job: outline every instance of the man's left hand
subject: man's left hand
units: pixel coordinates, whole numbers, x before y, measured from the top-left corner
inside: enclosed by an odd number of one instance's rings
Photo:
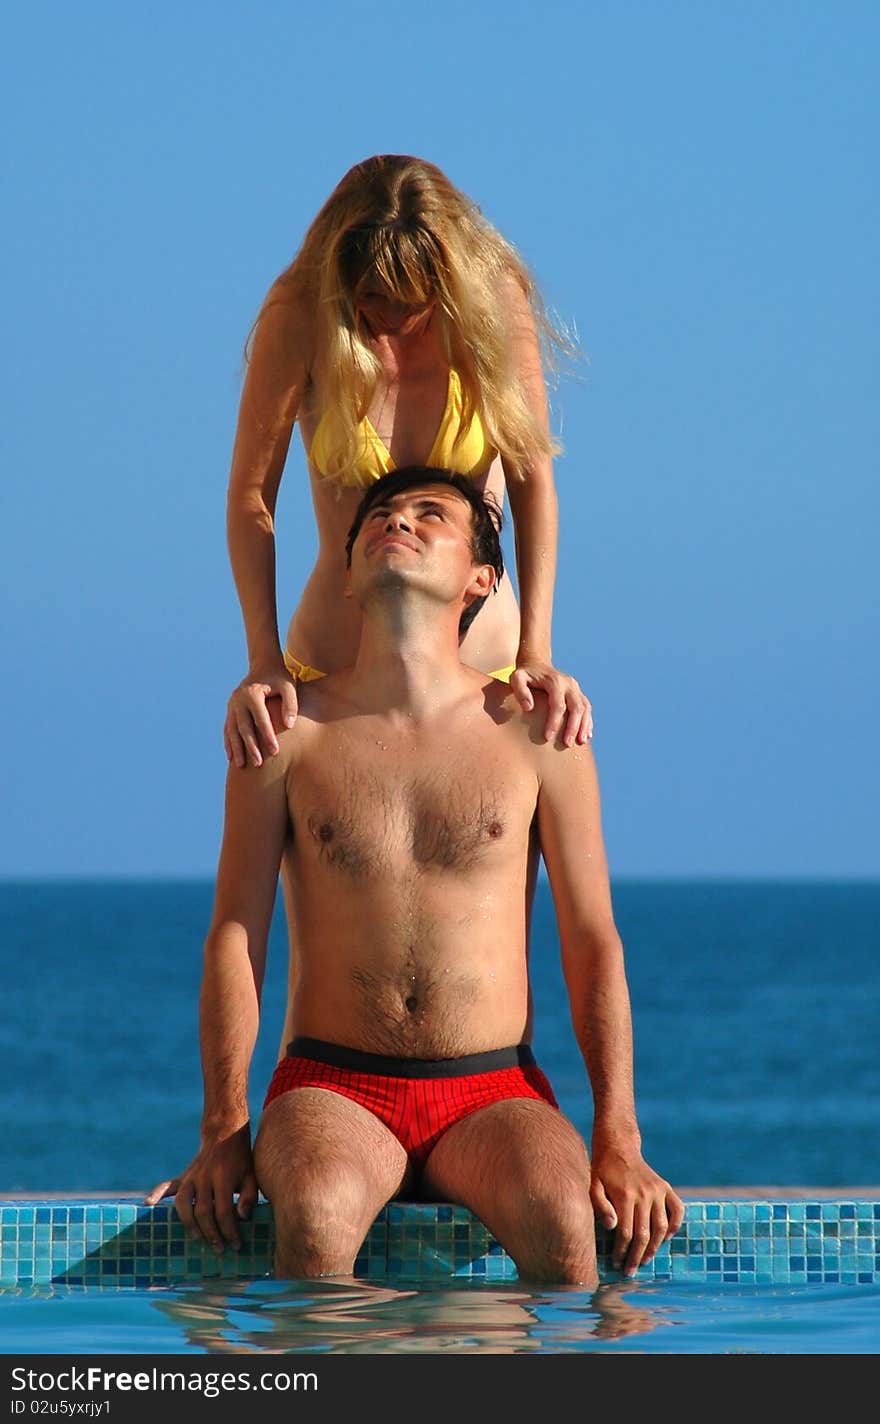
[[[612,1265],[628,1276],[635,1276],[639,1266],[650,1263],[661,1245],[678,1231],[684,1219],[685,1205],[670,1184],[651,1169],[638,1151],[625,1152],[618,1149],[596,1149],[592,1160],[591,1197],[597,1221],[613,1232]]]

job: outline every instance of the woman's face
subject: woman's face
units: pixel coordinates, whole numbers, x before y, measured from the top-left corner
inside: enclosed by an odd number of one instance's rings
[[[400,301],[377,279],[369,279],[361,290],[357,303],[358,314],[374,338],[382,335],[401,337],[413,335],[427,325],[435,305],[433,301],[417,304]]]

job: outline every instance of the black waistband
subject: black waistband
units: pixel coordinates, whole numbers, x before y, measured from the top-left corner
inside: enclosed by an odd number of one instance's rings
[[[435,1059],[404,1058],[378,1055],[304,1036],[298,1036],[287,1045],[287,1055],[303,1057],[342,1068],[383,1076],[407,1078],[432,1078],[455,1077],[488,1072],[506,1068],[537,1066],[531,1047],[525,1044],[472,1054],[457,1058]]]

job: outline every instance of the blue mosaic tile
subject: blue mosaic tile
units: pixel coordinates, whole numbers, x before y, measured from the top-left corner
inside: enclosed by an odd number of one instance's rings
[[[243,1250],[218,1257],[203,1243],[190,1241],[169,1202],[154,1208],[123,1201],[94,1204],[85,1199],[79,1202],[4,1203],[0,1209],[0,1282],[5,1286],[59,1281],[68,1284],[92,1283],[107,1289],[220,1277],[249,1278],[271,1276],[274,1241],[271,1207],[263,1200],[243,1228]],[[718,1283],[880,1283],[880,1205],[872,1201],[769,1202],[743,1199],[687,1203],[684,1229],[638,1272],[638,1278],[703,1280]],[[397,1274],[415,1278],[466,1276],[482,1279],[516,1279],[516,1266],[484,1226],[463,1207],[448,1204],[392,1203],[377,1218],[358,1254],[354,1274],[374,1278]],[[602,1280],[618,1277],[610,1262],[612,1235],[597,1229],[597,1250]]]

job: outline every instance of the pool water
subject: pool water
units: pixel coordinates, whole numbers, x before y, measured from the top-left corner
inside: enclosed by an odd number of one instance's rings
[[[0,1292],[0,1353],[5,1354],[254,1354],[560,1354],[583,1353],[696,1354],[875,1354],[880,1352],[880,1288],[876,1285],[727,1285],[652,1280],[602,1284],[594,1293],[576,1289],[530,1290],[517,1281],[474,1282],[280,1281],[266,1278],[255,1281],[199,1281],[182,1285],[106,1289],[50,1285],[5,1287]]]

